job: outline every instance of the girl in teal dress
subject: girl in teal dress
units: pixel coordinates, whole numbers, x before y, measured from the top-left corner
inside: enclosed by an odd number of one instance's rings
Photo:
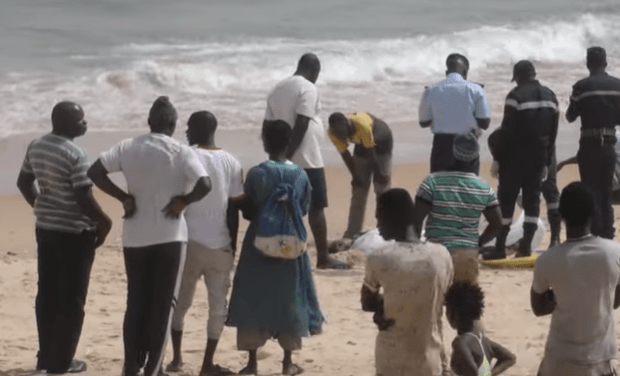
[[[295,259],[289,259],[266,257],[254,245],[258,223],[255,219],[258,211],[266,202],[277,185],[283,183],[293,185],[295,192],[294,199],[298,200],[302,211],[292,214],[303,217],[309,208],[311,187],[305,171],[286,160],[285,151],[291,136],[291,127],[285,121],[272,121],[263,126],[263,142],[265,150],[269,155],[269,160],[249,170],[244,187],[245,195],[243,207],[244,217],[251,221],[243,242],[239,261],[234,278],[227,325],[237,328],[237,346],[239,350],[245,350],[249,352],[248,364],[238,374],[257,374],[257,364],[256,351],[271,338],[276,338],[284,351],[283,374],[292,375],[302,373],[303,369],[292,362],[292,351],[301,349],[301,337],[320,333],[324,317],[321,312],[313,281],[310,261],[307,251]]]

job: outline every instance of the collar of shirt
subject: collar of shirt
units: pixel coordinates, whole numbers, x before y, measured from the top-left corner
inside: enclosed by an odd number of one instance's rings
[[[466,82],[466,81],[461,74],[454,72],[449,74],[448,73],[446,80],[444,81],[455,81]]]

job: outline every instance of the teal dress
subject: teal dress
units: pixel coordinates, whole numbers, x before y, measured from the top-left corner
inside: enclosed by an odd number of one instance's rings
[[[227,325],[237,328],[239,333],[243,330],[269,332],[274,337],[281,335],[301,337],[320,332],[324,317],[321,312],[312,276],[311,263],[307,252],[296,259],[286,259],[265,257],[254,245],[258,221],[252,220],[244,238],[239,261],[234,278]],[[258,209],[267,201],[276,184],[282,182],[291,184],[297,192],[303,213],[295,213],[303,217],[309,208],[311,187],[305,171],[293,164],[273,161],[267,161],[262,164],[262,168],[253,168],[248,173],[244,188],[245,194]]]

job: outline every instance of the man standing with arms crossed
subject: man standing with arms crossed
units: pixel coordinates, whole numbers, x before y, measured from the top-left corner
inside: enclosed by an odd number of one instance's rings
[[[616,140],[614,127],[620,123],[620,80],[607,74],[604,69],[607,67],[606,52],[602,47],[592,47],[587,50],[587,67],[591,75],[579,81],[574,85],[566,118],[568,122],[573,122],[581,116],[581,135],[577,157],[581,181],[595,194],[595,213],[592,220],[592,234],[613,240],[615,234],[613,209],[611,204],[613,176],[616,156],[614,148]]]
[[[468,60],[465,56],[455,53],[448,56],[446,62],[447,69],[446,73],[447,77],[444,81],[431,86],[425,90],[419,108],[419,123],[422,128],[430,127],[434,135],[430,164],[430,173],[444,170],[451,167],[453,163],[452,146],[455,135],[473,132],[478,137],[482,130],[488,129],[490,122],[490,108],[481,85],[466,81],[469,68]],[[479,175],[479,158],[475,164],[474,174]]]
[[[177,122],[177,112],[167,97],[159,97],[153,104],[149,113],[150,133],[122,141],[103,153],[88,171],[88,175],[99,188],[122,203],[125,211],[123,226],[123,251],[127,276],[127,306],[123,326],[123,335],[125,355],[123,376],[137,376],[145,361],[144,376],[156,376],[161,368],[174,305],[178,294],[186,255],[187,225],[182,213],[188,205],[202,199],[211,189],[210,180],[196,153],[188,146],[180,143],[172,138]],[[107,175],[113,172],[122,172],[127,183],[128,193],[119,188]]]
[[[349,269],[350,265],[329,256],[327,242],[327,227],[324,210],[328,206],[326,181],[323,161],[320,149],[320,144],[325,132],[319,117],[320,103],[317,89],[315,84],[320,71],[320,62],[316,55],[307,52],[299,60],[296,72],[291,76],[278,83],[268,96],[266,113],[264,123],[273,120],[283,120],[293,127],[292,136],[287,152],[287,157],[294,163],[305,170],[310,180],[312,191],[311,206],[308,216],[317,251],[317,269]]]
[[[232,155],[215,145],[215,132],[217,128],[217,120],[213,114],[207,111],[201,111],[192,114],[188,120],[186,133],[188,142],[191,146],[196,146],[196,151],[212,182],[212,190],[206,197],[188,207],[184,215],[188,226],[188,238],[187,255],[178,302],[173,317],[171,334],[174,358],[165,371],[176,372],[182,371],[181,345],[184,325],[184,318],[192,303],[197,283],[202,276],[207,287],[209,314],[207,328],[208,338],[203,363],[199,376],[234,374],[228,369],[214,364],[213,360],[220,336],[223,330],[227,314],[227,297],[231,282],[230,274],[233,267],[239,221],[238,210],[235,206],[236,199],[243,195],[243,173],[241,165]]]
[[[497,238],[495,250],[482,256],[486,259],[502,259],[506,257],[505,247],[518,195],[522,191],[525,216],[523,227],[523,237],[520,242],[516,257],[530,256],[532,252],[531,245],[535,233],[538,227],[538,220],[540,209],[540,196],[549,167],[553,161],[559,118],[558,101],[553,91],[537,82],[534,65],[528,60],[521,60],[513,67],[513,79],[518,85],[507,94],[504,110],[504,116],[498,137],[497,146],[494,151],[495,164],[499,163],[499,185],[498,194],[502,215],[502,229]]]
[[[34,141],[29,145],[17,183],[18,188],[30,206],[34,208],[36,219],[36,230],[38,265],[38,290],[35,307],[39,340],[39,349],[36,369],[52,374],[63,374],[67,372],[84,372],[87,367],[85,362],[73,359],[79,340],[85,315],[84,311],[90,276],[96,248],[102,245],[111,228],[112,221],[102,210],[92,194],[92,182],[86,177],[89,164],[86,152],[72,140],[83,135],[87,129],[82,108],[74,102],[59,102],[52,111],[52,132]]]

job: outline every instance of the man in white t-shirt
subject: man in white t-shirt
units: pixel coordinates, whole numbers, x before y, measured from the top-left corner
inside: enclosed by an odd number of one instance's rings
[[[128,286],[127,306],[123,327],[125,355],[123,376],[136,376],[144,365],[144,376],[154,376],[158,374],[162,363],[174,302],[177,298],[185,259],[185,247],[188,237],[187,224],[182,213],[189,204],[200,200],[211,191],[211,182],[195,151],[171,137],[175,129],[177,118],[176,110],[166,97],[159,97],[151,108],[148,121],[151,132],[135,138],[122,141],[103,153],[88,171],[88,176],[102,190],[122,202],[125,211],[122,234],[123,248]],[[127,193],[119,188],[107,175],[113,172],[122,172],[127,183]]]
[[[329,256],[327,245],[327,228],[324,210],[328,205],[325,172],[320,148],[325,132],[319,115],[320,109],[320,103],[317,89],[315,84],[320,71],[320,62],[316,55],[307,52],[300,58],[295,74],[279,82],[269,95],[267,101],[267,107],[264,123],[273,120],[283,120],[293,127],[292,137],[287,152],[287,157],[294,163],[305,170],[310,180],[312,188],[312,200],[308,218],[317,249],[317,268],[347,269],[351,266]]]
[[[540,376],[600,376],[615,375],[615,359],[617,355],[614,309],[620,307],[620,244],[591,234],[590,227],[595,205],[593,196],[581,182],[572,182],[561,193],[559,209],[566,226],[567,240],[559,246],[553,247],[541,255],[536,262],[531,293],[531,303],[534,314],[538,316],[552,314],[551,324],[544,355],[538,374]]]
[[[233,266],[238,227],[238,210],[230,210],[231,202],[243,196],[243,173],[241,165],[232,155],[216,146],[214,137],[217,126],[217,120],[213,114],[207,111],[201,111],[192,114],[188,120],[187,137],[189,144],[196,147],[196,151],[212,182],[212,190],[206,197],[188,207],[184,215],[188,226],[188,237],[187,256],[177,305],[173,317],[171,334],[173,349],[173,359],[165,371],[178,372],[182,370],[181,346],[184,324],[184,317],[191,306],[198,280],[203,276],[208,292],[209,317],[207,327],[207,335],[208,339],[200,375],[219,375],[234,374],[229,370],[213,363],[213,358],[221,334],[223,330],[227,313],[227,296],[230,286],[230,274]]]

